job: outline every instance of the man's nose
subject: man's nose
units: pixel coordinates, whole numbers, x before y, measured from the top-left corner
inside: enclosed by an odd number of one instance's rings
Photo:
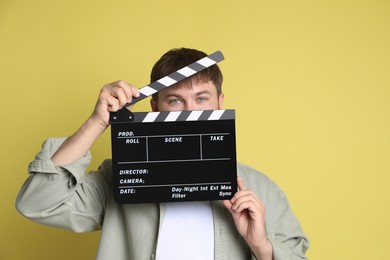
[[[195,104],[192,102],[186,102],[185,105],[184,110],[198,110],[196,104]]]

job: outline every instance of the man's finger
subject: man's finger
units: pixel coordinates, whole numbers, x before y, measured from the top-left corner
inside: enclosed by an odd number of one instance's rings
[[[240,179],[242,178],[238,176],[237,179],[237,183],[239,190],[246,190],[247,188],[242,179]]]

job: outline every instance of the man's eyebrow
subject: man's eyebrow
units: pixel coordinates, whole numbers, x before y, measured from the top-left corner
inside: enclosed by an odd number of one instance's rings
[[[200,95],[206,94],[210,95],[211,93],[211,92],[207,90],[203,90],[203,91],[196,92],[195,95],[199,96]]]
[[[176,93],[170,93],[162,97],[165,99],[165,98],[169,98],[174,97],[181,98],[181,95],[180,95]]]

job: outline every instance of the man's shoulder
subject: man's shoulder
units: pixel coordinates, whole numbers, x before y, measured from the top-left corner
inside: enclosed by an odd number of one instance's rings
[[[250,166],[241,163],[237,163],[237,173],[242,179],[247,187],[253,190],[257,193],[272,193],[279,194],[281,191],[277,184],[266,175],[265,174]]]
[[[237,162],[237,175],[244,179],[255,179],[261,181],[261,180],[266,181],[270,181],[270,180],[265,174],[250,166],[239,162]]]
[[[99,170],[102,170],[106,172],[112,173],[112,159],[110,158],[106,158],[108,159],[104,159],[101,163],[99,167]]]

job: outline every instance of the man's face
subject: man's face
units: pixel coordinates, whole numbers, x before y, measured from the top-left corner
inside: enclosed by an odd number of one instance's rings
[[[221,109],[223,104],[224,96],[223,94],[218,96],[216,88],[214,84],[210,81],[206,83],[193,83],[191,87],[185,86],[180,86],[169,87],[159,92],[157,101],[152,99],[151,101],[152,111],[166,111],[189,110],[210,110]]]

